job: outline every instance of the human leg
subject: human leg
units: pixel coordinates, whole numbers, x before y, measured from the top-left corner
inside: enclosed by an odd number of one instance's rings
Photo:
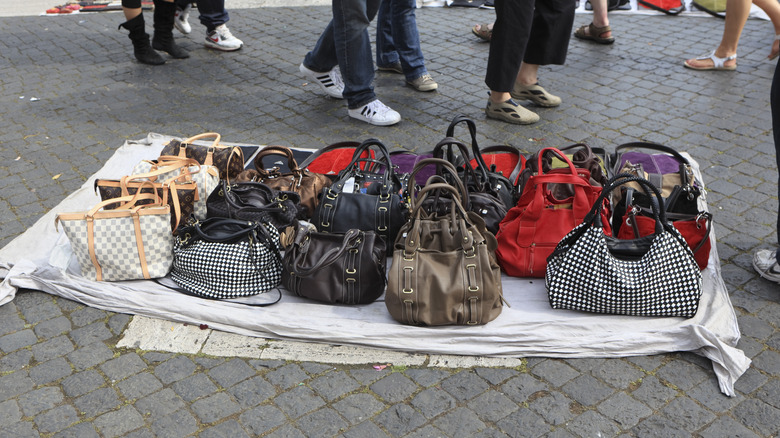
[[[190,0],[175,0],[176,8],[174,23],[175,28],[185,35],[191,33],[192,28],[188,21],[190,12],[192,8],[192,4]]]
[[[591,0],[593,14],[592,23],[582,26],[575,31],[575,37],[585,40],[589,40],[604,44],[609,44],[613,43],[615,39],[612,35],[612,31],[609,22],[608,15],[607,0]]]
[[[122,7],[126,22],[119,25],[120,28],[125,27],[129,32],[129,36],[134,48],[134,55],[137,60],[142,63],[152,65],[160,65],[165,63],[165,59],[152,48],[149,37],[145,30],[145,23],[142,11],[140,0],[122,0]]]
[[[333,40],[335,48],[335,54],[344,82],[344,89],[343,96],[347,100],[349,109],[355,109],[377,99],[372,86],[374,74],[371,45],[368,30],[370,22],[377,14],[380,0],[333,0]]]
[[[684,65],[689,68],[699,70],[732,70],[736,69],[737,63],[736,59],[737,53],[737,49],[740,36],[748,17],[752,2],[749,0],[727,0],[727,6],[728,14],[726,14],[724,30],[720,44],[711,55],[685,60]]]
[[[780,2],[773,0],[754,0],[753,3],[764,11],[768,16],[773,24],[775,37],[773,40],[771,51],[768,57],[771,60],[776,58],[780,53],[780,38],[776,35],[780,35]]]
[[[189,53],[184,49],[176,44],[174,39],[173,32],[176,9],[176,6],[172,0],[154,0],[154,35],[152,39],[152,47],[157,50],[161,50],[166,52],[174,58],[181,59],[189,57]]]
[[[376,20],[376,64],[379,70],[390,71],[400,73],[404,73],[400,66],[400,60],[399,55],[396,51],[392,34],[392,13],[391,6],[392,0],[382,0],[379,7]]]

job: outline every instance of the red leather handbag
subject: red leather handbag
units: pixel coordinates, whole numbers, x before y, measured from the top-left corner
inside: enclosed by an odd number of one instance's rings
[[[555,148],[546,148],[538,153],[538,169],[543,169],[541,160],[545,153],[550,152],[555,154],[567,164],[567,168],[555,169],[546,173],[542,171],[530,177],[516,206],[510,209],[506,217],[501,221],[497,235],[498,247],[496,252],[499,264],[507,275],[519,277],[544,277],[548,258],[562,238],[582,222],[601,192],[601,188],[590,184],[590,174],[588,170],[575,168],[573,164],[562,152]],[[558,184],[566,184],[574,194],[564,199],[557,199],[553,194],[564,192],[553,188]],[[602,222],[607,226],[610,235],[608,212],[606,208],[602,212]]]

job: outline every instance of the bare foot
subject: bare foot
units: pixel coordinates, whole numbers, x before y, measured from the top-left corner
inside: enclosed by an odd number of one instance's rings
[[[703,57],[703,59],[693,58],[685,61],[685,65],[690,68],[704,70],[708,69],[712,69],[715,67],[714,60],[708,57]],[[736,68],[737,63],[737,59],[732,59],[724,61],[723,68]],[[715,54],[716,57],[726,58],[730,55],[719,56],[716,52]]]

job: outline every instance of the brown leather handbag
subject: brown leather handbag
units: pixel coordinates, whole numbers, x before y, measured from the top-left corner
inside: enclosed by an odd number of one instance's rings
[[[305,218],[311,217],[318,202],[318,197],[323,188],[330,187],[332,182],[327,176],[299,168],[298,164],[293,156],[293,152],[289,148],[282,146],[267,146],[258,153],[254,160],[254,169],[249,169],[242,172],[237,176],[236,181],[241,182],[251,181],[261,182],[274,189],[278,190],[298,193],[300,196]],[[286,156],[290,173],[281,173],[278,167],[267,169],[263,164],[263,158],[277,155]]]
[[[389,271],[385,303],[392,317],[403,324],[435,326],[442,325],[471,325],[484,324],[496,318],[502,311],[503,300],[500,269],[495,258],[497,242],[494,236],[486,230],[484,222],[477,214],[464,210],[463,203],[467,201],[462,193],[450,184],[433,182],[426,185],[412,201],[412,219],[404,225],[395,244],[392,264]],[[452,207],[447,215],[426,214],[422,207],[428,196],[434,196],[437,191],[445,192],[445,197],[452,202]]]
[[[300,223],[297,228],[293,243],[286,248],[283,260],[282,282],[286,288],[299,296],[326,303],[357,304],[367,304],[376,300],[384,291],[386,280],[386,250],[384,240],[373,231],[363,231],[352,229],[342,234],[321,233]]]
[[[169,155],[196,159],[200,164],[208,166],[211,165],[216,166],[220,174],[220,179],[227,180],[231,180],[244,170],[244,158],[242,149],[237,146],[226,146],[220,144],[221,136],[217,133],[202,133],[182,141],[176,140],[171,140],[163,149],[160,154],[163,156]],[[204,146],[193,144],[197,140],[205,139],[207,138],[214,138],[212,144],[208,146]]]

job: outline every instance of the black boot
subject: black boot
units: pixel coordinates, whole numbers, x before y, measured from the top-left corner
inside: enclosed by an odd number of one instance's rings
[[[152,41],[152,47],[157,50],[161,50],[166,52],[174,58],[182,59],[190,56],[186,50],[176,44],[174,40],[173,32],[176,7],[175,3],[161,0],[154,0],[154,35]]]
[[[119,28],[123,27],[130,31],[129,35],[134,47],[134,54],[137,60],[142,63],[152,65],[160,65],[165,63],[165,59],[152,48],[149,40],[149,36],[145,31],[145,22],[142,14],[139,14],[138,16],[119,25]]]

